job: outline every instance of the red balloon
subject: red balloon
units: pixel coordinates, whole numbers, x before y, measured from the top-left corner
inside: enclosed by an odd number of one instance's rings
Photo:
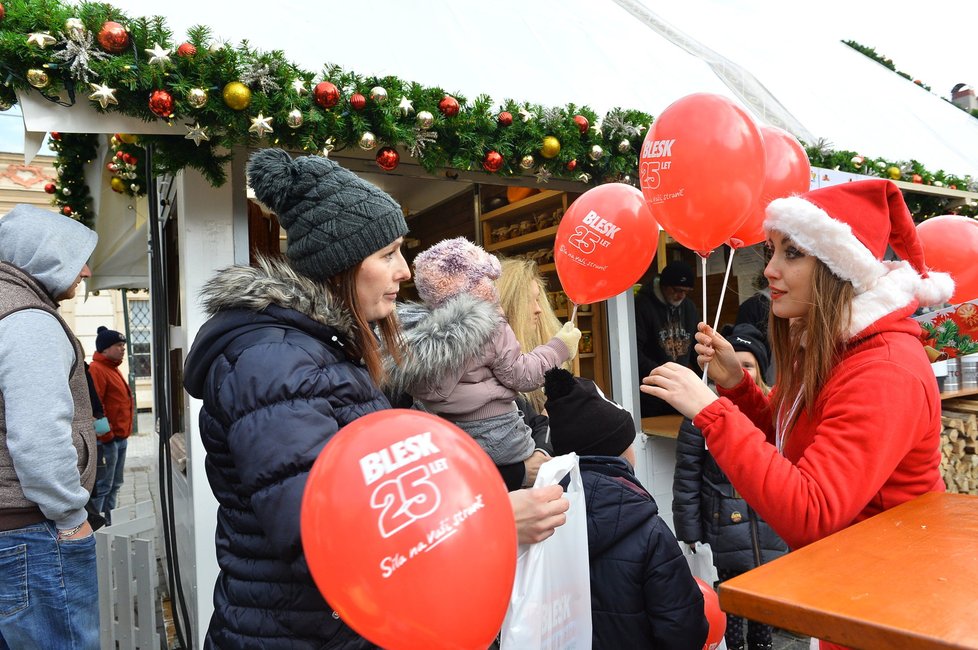
[[[709,624],[709,629],[705,645],[703,650],[715,650],[723,639],[726,626],[726,615],[720,608],[717,594],[711,586],[696,576],[695,580],[704,598],[704,612]]]
[[[760,129],[765,156],[765,173],[759,204],[750,211],[747,218],[727,242],[734,249],[759,243],[765,240],[766,236],[763,227],[766,207],[772,200],[808,191],[811,184],[810,162],[805,150],[793,135],[777,127],[762,125]]]
[[[514,580],[517,550],[515,521],[506,488],[492,461],[472,438],[444,419],[416,410],[391,409],[365,415],[340,430],[324,448],[309,474],[301,511],[302,543],[312,577],[326,600],[348,625],[373,643],[389,649],[427,648],[484,649],[490,645],[504,619]]]
[[[917,225],[916,230],[924,252],[927,265],[930,269],[950,274],[955,284],[955,290],[949,301],[954,305],[978,298],[978,222],[974,219],[957,215],[943,215],[928,219]]]
[[[590,189],[573,202],[560,222],[555,238],[554,255],[557,273],[564,291],[575,304],[588,304],[608,299],[630,288],[647,270],[656,252],[659,227],[649,210],[640,191],[630,185],[619,183],[609,183]]]
[[[682,98],[667,107],[654,122],[644,141],[640,156],[639,173],[642,190],[654,218],[680,244],[705,256],[728,240],[744,221],[759,199],[765,175],[764,149],[759,129],[743,109],[723,96],[706,93],[696,93]]]

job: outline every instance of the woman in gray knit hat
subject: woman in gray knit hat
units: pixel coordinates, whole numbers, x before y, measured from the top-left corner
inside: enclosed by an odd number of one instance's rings
[[[359,417],[391,406],[378,387],[383,377],[382,351],[399,360],[400,335],[393,307],[401,284],[411,276],[400,249],[408,229],[401,208],[390,196],[329,159],[316,156],[294,158],[280,149],[264,149],[252,155],[248,165],[249,182],[257,197],[275,212],[288,237],[286,259],[260,259],[255,267],[235,266],[219,272],[203,289],[202,298],[210,319],[199,331],[186,360],[184,384],[190,394],[204,401],[199,420],[209,483],[218,502],[216,540],[219,570],[205,648],[370,648],[375,647],[345,624],[323,599],[310,576],[302,548],[300,532],[301,502],[308,475],[320,452],[336,432]],[[536,523],[528,529],[544,535],[561,506],[559,496],[533,496],[519,512]]]

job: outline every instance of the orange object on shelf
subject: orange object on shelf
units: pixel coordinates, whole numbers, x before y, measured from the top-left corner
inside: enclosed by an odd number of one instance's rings
[[[540,191],[535,188],[512,186],[507,189],[507,199],[509,203],[513,203],[528,197]]]

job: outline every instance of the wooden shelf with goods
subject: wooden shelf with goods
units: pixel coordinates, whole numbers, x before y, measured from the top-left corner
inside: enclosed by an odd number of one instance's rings
[[[547,298],[559,319],[566,320],[569,316],[566,299],[556,273],[552,252],[559,221],[577,195],[556,191],[542,191],[482,214],[479,220],[482,228],[483,246],[488,251],[505,256],[526,257],[535,261],[547,284]],[[586,312],[579,307],[576,318],[578,326],[590,341],[582,341],[573,362],[574,374],[592,379],[606,392],[611,389],[607,357],[607,329],[604,303],[585,306]]]

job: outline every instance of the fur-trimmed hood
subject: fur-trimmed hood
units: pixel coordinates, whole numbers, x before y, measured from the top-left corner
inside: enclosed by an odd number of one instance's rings
[[[399,366],[388,360],[388,382],[394,391],[413,393],[438,384],[451,384],[460,378],[468,362],[479,354],[491,340],[503,317],[497,305],[462,293],[433,309],[416,302],[400,303],[396,309],[403,331],[405,353]]]
[[[259,258],[256,266],[232,266],[220,271],[204,285],[200,295],[201,304],[210,318],[196,336],[185,365],[185,384],[192,396],[201,389],[211,363],[236,338],[250,329],[280,325],[302,330],[342,350],[353,333],[353,317],[323,283],[317,282],[295,272],[284,260]]]

